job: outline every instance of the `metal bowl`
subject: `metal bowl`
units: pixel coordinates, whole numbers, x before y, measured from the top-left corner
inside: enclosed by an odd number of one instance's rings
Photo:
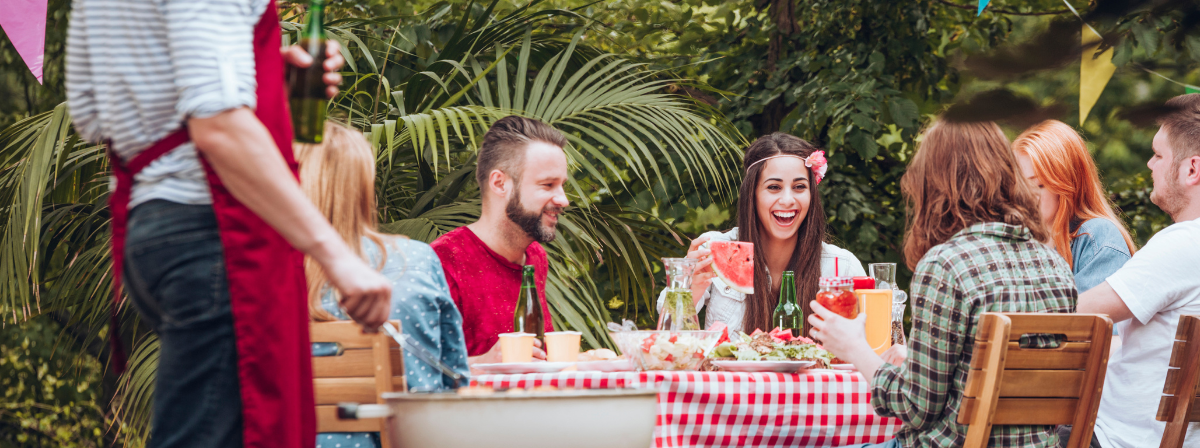
[[[569,390],[538,392],[521,391],[479,395],[384,393],[383,397],[390,409],[389,425],[391,429],[392,448],[471,448],[488,447],[559,448],[564,447],[587,448],[644,448],[652,445],[657,409],[657,391],[650,389],[609,389],[605,390]]]

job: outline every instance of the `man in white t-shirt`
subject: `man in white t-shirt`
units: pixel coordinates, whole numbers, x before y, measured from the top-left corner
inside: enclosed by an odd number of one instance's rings
[[[1167,372],[1179,317],[1188,314],[1200,314],[1200,232],[1200,145],[1200,93],[1174,97],[1166,104],[1177,109],[1160,119],[1161,127],[1153,141],[1154,154],[1148,163],[1153,179],[1152,201],[1172,217],[1176,223],[1159,232],[1119,270],[1101,284],[1081,295],[1078,301],[1078,312],[1108,314],[1115,323],[1123,343],[1110,358],[1095,429],[1095,440],[1104,448],[1157,446],[1163,434],[1166,423],[1155,420]],[[1200,424],[1191,424],[1184,446],[1200,448]]]

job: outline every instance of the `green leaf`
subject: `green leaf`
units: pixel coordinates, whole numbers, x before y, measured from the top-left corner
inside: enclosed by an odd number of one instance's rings
[[[919,118],[919,110],[915,103],[906,98],[900,97],[892,97],[888,102],[888,109],[894,122],[898,125],[905,128],[916,128]]]

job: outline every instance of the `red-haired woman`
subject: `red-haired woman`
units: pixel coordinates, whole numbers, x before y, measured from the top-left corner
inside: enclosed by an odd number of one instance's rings
[[[927,131],[900,184],[908,205],[908,221],[903,254],[914,273],[911,284],[912,320],[907,359],[894,365],[885,363],[866,342],[863,315],[850,321],[812,302],[813,315],[808,316],[813,336],[834,354],[857,367],[871,387],[871,403],[877,415],[897,417],[904,424],[888,447],[938,447],[963,446],[968,426],[957,423],[980,316],[983,312],[1074,312],[1078,296],[1068,264],[1045,243],[1047,233],[1038,215],[1037,198],[1021,178],[1006,137],[995,123],[955,123],[938,120]],[[1054,426],[1009,425],[992,427],[988,446],[1043,448],[1055,447],[1059,439]],[[1044,348],[1049,341],[1034,337],[1033,345]]]
[[[1013,151],[1022,175],[1040,198],[1039,205],[1040,216],[1050,235],[1050,240],[1058,252],[1071,265],[1078,289],[1081,293],[1103,282],[1130,259],[1135,249],[1131,236],[1119,219],[1105,196],[1096,166],[1081,137],[1069,126],[1057,120],[1047,120],[1026,130],[1013,142]]]

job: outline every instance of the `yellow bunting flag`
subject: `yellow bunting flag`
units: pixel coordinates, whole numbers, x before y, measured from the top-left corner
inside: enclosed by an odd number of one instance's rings
[[[1091,109],[1095,104],[1110,79],[1115,72],[1116,66],[1112,63],[1113,49],[1109,48],[1102,53],[1096,54],[1095,47],[1084,49],[1081,60],[1080,75],[1079,120],[1080,126],[1084,123]],[[1086,46],[1099,42],[1102,38],[1089,26],[1084,24],[1082,28],[1082,45]]]

